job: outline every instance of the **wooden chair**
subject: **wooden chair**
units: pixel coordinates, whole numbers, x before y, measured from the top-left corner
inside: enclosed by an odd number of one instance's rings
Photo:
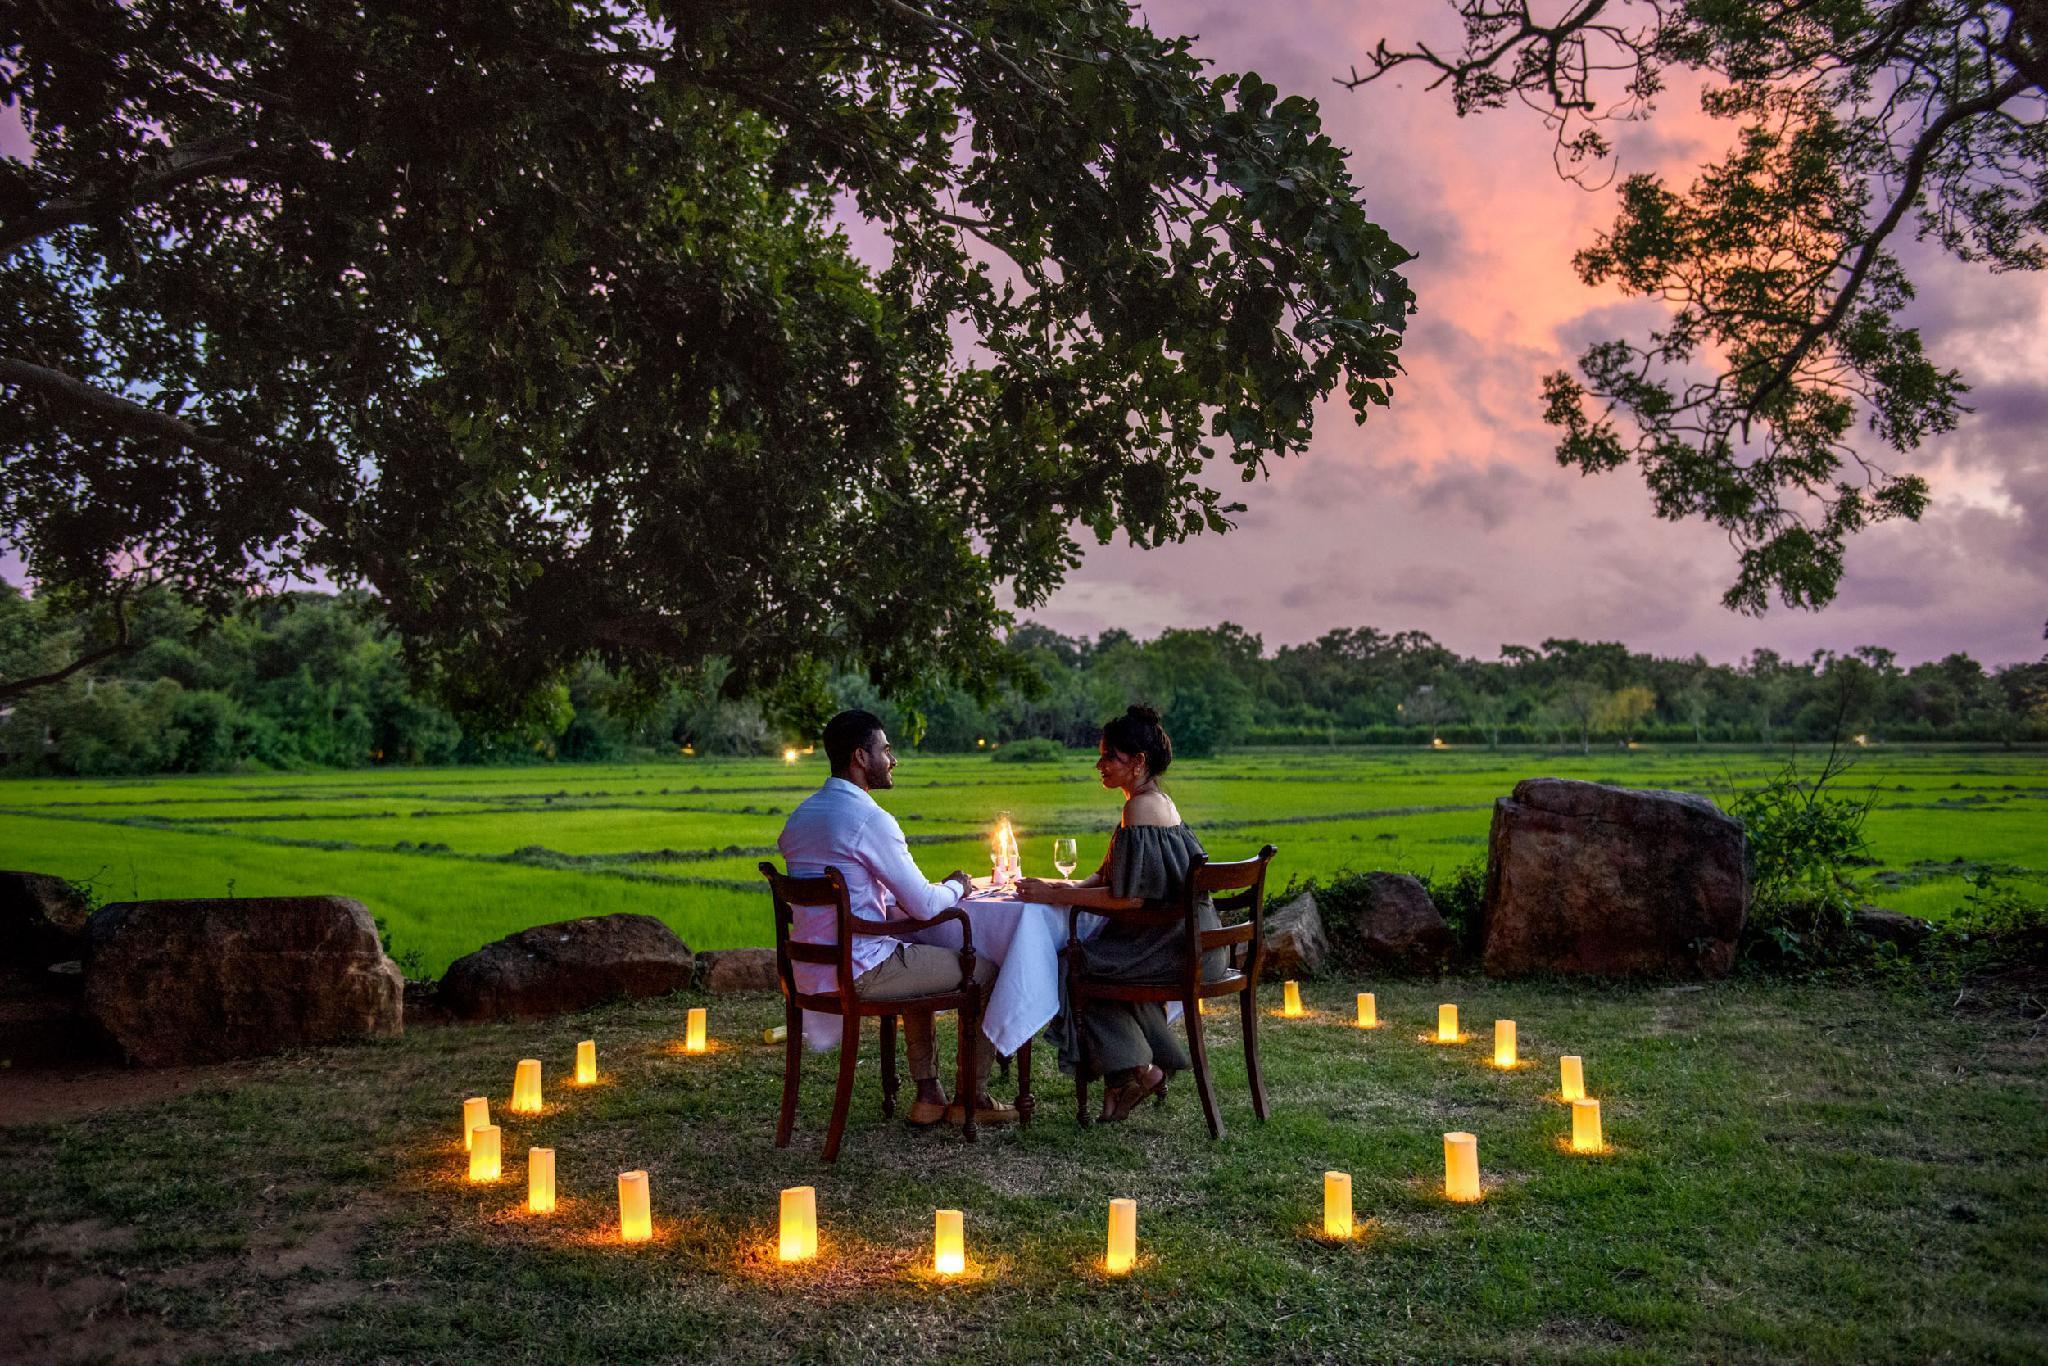
[[[1263,962],[1264,887],[1267,869],[1278,848],[1268,843],[1253,859],[1228,863],[1196,862],[1190,869],[1180,906],[1169,909],[1095,910],[1076,906],[1069,909],[1068,946],[1065,950],[1069,1007],[1078,1017],[1090,1000],[1181,1003],[1195,1079],[1212,1137],[1220,1140],[1224,1131],[1208,1070],[1201,1001],[1234,994],[1239,996],[1245,1054],[1254,1111],[1260,1121],[1267,1119],[1267,1101],[1258,1054],[1256,989]],[[1090,975],[1083,970],[1083,944],[1077,935],[1079,914],[1100,914],[1116,922],[1155,927],[1182,926],[1185,933],[1184,971],[1179,981],[1142,984]],[[1096,1072],[1089,1056],[1086,1031],[1082,1028],[1076,1075],[1078,1121],[1084,1128],[1090,1123],[1088,1091]],[[1200,980],[1202,955],[1221,946],[1229,948],[1230,970],[1214,981]],[[1223,928],[1206,931],[1199,926],[1196,909],[1204,894],[1238,893],[1214,898]],[[1248,914],[1242,922],[1231,924],[1227,918],[1241,911]]]
[[[774,905],[777,970],[786,1005],[786,1047],[784,1083],[775,1146],[787,1147],[794,1126],[803,1043],[802,1011],[839,1015],[842,1019],[838,1078],[833,1110],[822,1155],[826,1162],[836,1161],[850,1106],[862,1018],[880,1017],[884,1117],[893,1116],[898,1089],[895,1067],[895,1029],[898,1015],[910,1011],[957,1010],[961,1034],[958,1062],[958,1095],[965,1098],[964,1136],[969,1143],[978,1139],[972,1099],[979,1094],[974,1039],[981,1026],[981,989],[974,981],[975,961],[970,920],[960,909],[949,909],[921,923],[927,927],[955,919],[961,926],[961,987],[951,992],[906,999],[862,1000],[855,994],[852,945],[856,935],[892,937],[904,927],[853,916],[846,886],[839,869],[828,867],[820,877],[794,878],[778,872],[770,862],[757,865],[769,884]],[[793,906],[835,906],[836,943],[816,944],[791,939]],[[821,993],[799,992],[793,975],[794,962],[828,965],[836,968],[836,989]]]

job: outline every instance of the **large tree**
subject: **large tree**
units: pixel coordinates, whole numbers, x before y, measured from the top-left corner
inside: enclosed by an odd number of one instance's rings
[[[1701,517],[1725,529],[1741,560],[1726,605],[1761,613],[1774,593],[1789,606],[1821,607],[1834,598],[1848,538],[1871,522],[1923,513],[1926,482],[1883,463],[1956,424],[1966,389],[1958,372],[1931,359],[1900,314],[1915,292],[1898,250],[1909,234],[1994,271],[2039,270],[2048,259],[2048,0],[1556,0],[1452,0],[1465,28],[1462,50],[1378,45],[1348,86],[1414,72],[1450,92],[1460,115],[1523,101],[1552,123],[1560,170],[1580,181],[1612,175],[1611,121],[1648,117],[1675,67],[1704,77],[1706,111],[1734,122],[1733,149],[1682,191],[1641,172],[1622,179],[1617,221],[1575,260],[1581,277],[1670,305],[1669,324],[1645,337],[1600,341],[1580,357],[1581,377],[1558,371],[1545,380],[1546,419],[1562,429],[1558,459],[1591,474],[1634,461],[1665,518]],[[1866,419],[1875,441],[1854,435]]]
[[[174,582],[220,609],[260,585],[315,574],[375,589],[419,664],[468,706],[515,709],[588,656],[647,681],[719,655],[734,691],[822,680],[831,661],[857,660],[883,682],[986,673],[1000,661],[998,590],[1040,603],[1079,559],[1074,528],[1153,545],[1229,524],[1219,472],[1251,477],[1307,443],[1317,402],[1341,385],[1359,419],[1387,398],[1412,297],[1398,270],[1408,255],[1371,222],[1312,102],[1203,65],[1180,38],[1155,36],[1120,1],[1014,0],[405,0],[23,0],[0,11],[0,92],[26,115],[33,158],[0,162],[0,530],[44,587],[115,603],[135,576]],[[845,225],[873,235],[887,265],[864,267]]]

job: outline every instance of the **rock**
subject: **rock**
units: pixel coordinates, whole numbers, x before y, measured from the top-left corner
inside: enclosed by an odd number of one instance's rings
[[[690,986],[694,962],[688,946],[661,921],[642,914],[615,914],[534,927],[495,942],[453,963],[441,980],[437,1002],[456,1019],[475,1020],[511,1016],[539,1017],[580,1010],[614,999],[664,995]]]
[[[1305,893],[1265,916],[1264,957],[1260,975],[1267,981],[1316,976],[1322,969],[1328,956],[1329,943],[1319,910],[1312,894]]]
[[[0,965],[38,973],[53,962],[81,957],[90,907],[86,899],[65,879],[33,872],[0,871]]]
[[[361,903],[337,896],[131,902],[105,907],[90,918],[85,1008],[131,1060],[146,1065],[172,1065],[265,1055],[291,1048],[403,1033],[402,977],[384,951],[370,913]]]
[[[762,948],[741,949],[703,952],[696,957],[704,965],[703,988],[712,995],[728,995],[746,992],[780,992],[775,950]]]
[[[1932,932],[1932,923],[1920,918],[1871,905],[1865,905],[1855,910],[1851,917],[1851,928],[1878,941],[1909,949],[1920,945]]]
[[[1719,977],[1730,971],[1751,898],[1746,837],[1742,825],[1705,798],[1678,792],[1630,790],[1586,782],[1541,778],[1522,781],[1494,806],[1484,898],[1484,971],[1493,976],[1548,972],[1618,976],[1640,974]]]
[[[404,1016],[408,1027],[444,1025],[450,1022],[450,1015],[441,1005],[438,998],[438,983],[430,980],[405,979],[403,985]]]
[[[118,1061],[118,1055],[105,1035],[86,1015],[82,1006],[83,978],[78,961],[55,964],[40,972],[0,966],[0,1068],[77,1065]]]
[[[1411,875],[1374,871],[1365,876],[1366,895],[1355,919],[1356,951],[1364,966],[1377,966],[1410,971],[1439,971],[1454,948],[1453,936],[1423,884]]]

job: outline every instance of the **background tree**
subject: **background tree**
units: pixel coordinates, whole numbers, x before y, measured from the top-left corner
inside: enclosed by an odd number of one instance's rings
[[[1898,320],[1915,289],[1896,252],[1906,233],[1996,271],[2041,269],[2048,221],[2048,2],[2033,0],[1569,0],[1545,23],[1525,0],[1457,0],[1466,42],[1455,55],[1379,43],[1349,87],[1417,69],[1450,91],[1459,115],[1518,100],[1537,109],[1556,130],[1559,169],[1580,180],[1611,172],[1608,122],[1648,117],[1674,67],[1706,76],[1704,109],[1736,124],[1735,148],[1680,191],[1645,173],[1624,178],[1615,225],[1575,259],[1581,278],[1671,305],[1669,324],[1645,338],[1601,341],[1580,357],[1581,379],[1560,371],[1545,380],[1546,419],[1563,430],[1557,458],[1589,474],[1636,462],[1663,518],[1701,517],[1725,529],[1741,558],[1725,604],[1760,613],[1774,593],[1787,605],[1818,608],[1834,598],[1848,538],[1871,522],[1922,514],[1928,491],[1919,475],[1889,472],[1851,433],[1864,415],[1880,447],[1903,454],[1956,424],[1965,387],[1959,375],[1924,354],[1918,332]]]
[[[853,660],[893,688],[946,670],[985,685],[1005,666],[997,585],[1026,607],[1043,601],[1079,557],[1073,527],[1150,546],[1229,526],[1218,471],[1250,478],[1309,441],[1316,404],[1340,387],[1356,416],[1386,401],[1411,300],[1400,250],[1371,220],[1313,105],[1248,75],[1210,72],[1182,38],[1152,34],[1124,5],[1004,0],[506,5],[490,0],[290,6],[80,0],[0,9],[0,95],[23,111],[34,156],[0,163],[0,528],[39,584],[110,604],[138,574],[173,581],[214,620],[253,590],[312,574],[375,589],[420,675],[462,709],[547,720],[584,657],[652,697],[682,668],[722,654],[729,688],[797,714],[829,706],[830,665]],[[873,273],[856,260],[835,204],[887,234],[890,264]]]
[[[1623,744],[1633,744],[1637,728],[1655,710],[1655,695],[1647,686],[1636,684],[1616,689],[1602,697],[1598,705],[1595,726],[1603,732],[1617,735]]]

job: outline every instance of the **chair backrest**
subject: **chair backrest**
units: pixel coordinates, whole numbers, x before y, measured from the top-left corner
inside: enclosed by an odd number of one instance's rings
[[[840,996],[843,1004],[852,998],[853,976],[849,922],[852,918],[848,888],[838,868],[828,866],[820,876],[796,878],[778,871],[772,863],[762,862],[757,867],[768,882],[774,905],[777,972],[787,999],[795,1000],[799,994]],[[819,944],[796,940],[791,936],[795,906],[834,906],[835,943]],[[795,961],[836,967],[837,988],[831,993],[799,993],[792,971]]]
[[[1267,843],[1252,859],[1222,863],[1198,861],[1191,867],[1184,894],[1194,958],[1211,949],[1239,943],[1249,943],[1248,956],[1242,970],[1255,985],[1263,962],[1263,922],[1265,883],[1269,864],[1277,853],[1277,846]],[[1204,895],[1212,896],[1224,929],[1212,931],[1197,930],[1194,909]],[[1244,921],[1233,923],[1227,918],[1241,911],[1247,913]]]

